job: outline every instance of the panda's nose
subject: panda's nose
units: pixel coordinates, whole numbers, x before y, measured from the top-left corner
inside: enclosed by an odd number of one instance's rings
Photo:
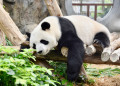
[[[40,54],[43,52],[41,51],[37,52]]]

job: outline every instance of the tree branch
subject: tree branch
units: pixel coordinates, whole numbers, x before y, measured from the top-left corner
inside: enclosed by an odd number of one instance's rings
[[[11,41],[13,45],[17,46],[21,44],[21,43],[25,41],[25,39],[24,35],[20,32],[18,28],[11,18],[8,13],[4,10],[3,5],[0,4],[0,28],[5,34],[10,41]]]
[[[62,57],[62,53],[61,55],[60,52],[56,50],[52,50],[50,53],[44,56],[36,54],[35,55],[37,58],[37,60],[41,59],[48,60],[59,61],[63,62],[67,62],[67,58],[63,56]],[[120,65],[120,61],[118,61],[113,63],[113,62],[109,60],[105,62],[104,63],[101,59],[100,53],[97,53],[91,56],[85,55],[84,62],[85,63],[98,64],[109,64],[116,65]]]
[[[67,62],[67,58],[63,56],[62,55],[60,51],[56,50],[51,50],[47,55],[43,56],[44,55],[38,55],[37,53],[33,54],[36,56],[37,60],[50,60],[63,62]],[[97,50],[97,54],[96,52],[95,54],[91,56],[85,55],[84,62],[85,63],[98,64],[107,64],[116,65],[120,65],[120,61],[114,62],[113,62],[109,60],[105,62],[104,63],[101,59],[101,55],[100,57],[101,53],[99,52],[101,50],[100,47],[98,52]],[[19,49],[21,48],[18,46],[12,46],[12,48],[20,50]],[[98,49],[98,46],[94,46],[97,47]],[[4,54],[6,53],[1,53]]]
[[[63,15],[57,3],[57,0],[45,0],[46,5],[50,14],[50,15],[55,16],[63,16]]]

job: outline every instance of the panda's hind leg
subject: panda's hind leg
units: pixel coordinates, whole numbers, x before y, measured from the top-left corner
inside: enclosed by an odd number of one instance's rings
[[[110,40],[108,36],[106,36],[108,35],[103,32],[99,32],[101,33],[98,33],[95,35],[93,43],[99,44],[103,47],[102,48],[108,47],[110,44]]]

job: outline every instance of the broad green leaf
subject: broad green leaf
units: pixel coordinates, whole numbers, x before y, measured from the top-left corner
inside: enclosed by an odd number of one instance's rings
[[[27,86],[26,80],[20,79],[19,78],[17,79],[16,80],[15,84],[17,85],[21,84],[22,85]]]

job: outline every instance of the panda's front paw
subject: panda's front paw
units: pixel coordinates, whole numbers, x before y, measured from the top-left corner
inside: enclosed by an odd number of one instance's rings
[[[62,47],[61,50],[62,55],[66,57],[68,56],[68,48],[64,47]]]
[[[79,73],[71,73],[67,72],[67,80],[70,81],[76,81],[78,77]]]

